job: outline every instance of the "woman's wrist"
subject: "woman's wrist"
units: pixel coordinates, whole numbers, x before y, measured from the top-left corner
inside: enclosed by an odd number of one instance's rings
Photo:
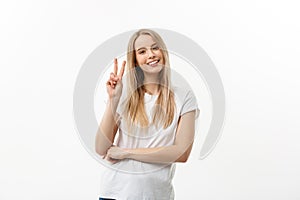
[[[125,158],[130,159],[134,158],[133,157],[132,158],[133,154],[131,150],[132,149],[124,148],[125,153],[126,151]]]

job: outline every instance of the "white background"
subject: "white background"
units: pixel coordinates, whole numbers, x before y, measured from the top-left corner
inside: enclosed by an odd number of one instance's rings
[[[178,1],[77,1],[32,1],[0,1],[0,100],[1,137],[0,142],[0,200],[20,199],[35,200],[70,199],[74,200],[91,199],[98,199],[101,165],[89,155],[82,145],[76,132],[72,112],[73,91],[76,78],[82,64],[88,55],[104,41],[117,34],[134,29],[143,28],[160,28],[169,29],[183,34],[197,42],[208,54],[215,64],[221,76],[225,88],[227,104],[226,122],[221,139],[212,153],[204,160],[197,160],[194,156],[186,164],[178,164],[174,182],[176,200],[193,199],[218,200],[251,200],[256,199],[267,200],[293,200],[300,199],[299,185],[300,179],[300,124],[300,96],[299,61],[300,39],[299,6],[296,0],[276,1],[267,0],[239,1]]]

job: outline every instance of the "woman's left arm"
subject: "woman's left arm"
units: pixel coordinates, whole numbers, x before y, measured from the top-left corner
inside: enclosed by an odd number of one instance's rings
[[[144,162],[157,163],[166,163],[183,162],[187,161],[191,151],[194,139],[195,129],[195,110],[190,112],[186,113],[179,118],[175,142],[173,145],[153,148],[143,148],[127,149],[114,146],[110,148],[107,152],[107,156],[116,159],[123,159],[127,158],[136,160]]]

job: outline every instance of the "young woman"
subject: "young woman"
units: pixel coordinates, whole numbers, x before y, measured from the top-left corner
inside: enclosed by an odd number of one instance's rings
[[[128,45],[126,74],[127,84],[124,89],[122,80],[125,69],[126,61],[123,62],[120,72],[118,74],[118,60],[114,59],[114,70],[111,74],[106,86],[109,98],[105,111],[96,136],[96,152],[103,157],[106,163],[110,163],[111,167],[107,168],[102,177],[100,199],[135,200],[174,200],[172,181],[175,170],[175,162],[186,162],[191,152],[195,129],[195,121],[199,112],[196,99],[193,92],[189,89],[171,85],[169,58],[165,43],[157,33],[148,29],[141,29],[132,35]]]

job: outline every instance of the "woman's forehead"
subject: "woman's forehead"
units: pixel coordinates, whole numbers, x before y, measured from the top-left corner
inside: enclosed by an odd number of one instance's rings
[[[136,50],[143,47],[150,47],[154,44],[156,43],[153,38],[149,35],[141,35],[135,40],[134,47]]]

